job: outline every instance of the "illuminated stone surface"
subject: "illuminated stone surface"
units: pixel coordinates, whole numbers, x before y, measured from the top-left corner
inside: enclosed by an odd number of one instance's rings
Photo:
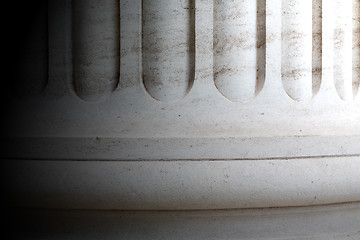
[[[16,206],[43,208],[113,210],[184,210],[180,212],[155,213],[137,212],[133,219],[126,213],[124,219],[138,223],[139,234],[123,236],[154,239],[165,236],[174,239],[199,230],[214,234],[213,238],[234,239],[357,239],[359,228],[354,224],[359,218],[359,206],[354,202],[350,208],[340,203],[360,201],[360,108],[359,79],[359,1],[324,1],[276,0],[263,2],[190,0],[172,1],[105,1],[79,1],[75,0],[49,5],[48,58],[39,58],[39,66],[27,60],[22,61],[39,67],[47,59],[49,67],[35,68],[33,76],[40,76],[30,92],[31,98],[17,98],[23,91],[15,87],[8,118],[11,123],[5,131],[4,153],[11,203]],[[146,228],[147,222],[158,217],[174,223],[176,231],[166,234],[172,227]],[[109,234],[118,226],[126,227],[130,232],[137,228],[112,222]],[[194,213],[186,210],[198,210],[203,219],[192,218]],[[266,208],[283,207],[281,214]],[[197,239],[212,239],[207,235],[195,235]],[[221,214],[213,226],[207,222]],[[273,219],[274,215],[278,224],[267,228]],[[192,231],[185,222],[193,219]],[[44,80],[42,71],[48,71],[48,80]],[[308,214],[313,211],[334,213]],[[230,231],[230,227],[246,230]],[[334,228],[334,222],[343,224]]]

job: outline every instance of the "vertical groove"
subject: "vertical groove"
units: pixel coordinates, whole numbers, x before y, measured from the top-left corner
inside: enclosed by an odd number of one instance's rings
[[[297,101],[305,101],[311,99],[312,95],[312,16],[312,0],[282,0],[282,68],[282,83],[287,94],[293,99]]]
[[[358,0],[353,0],[353,48],[352,52],[353,56],[353,77],[352,75],[353,81],[353,90],[354,96],[355,98],[359,91],[360,79],[360,1]]]
[[[155,99],[166,102],[178,100],[184,97],[189,91],[193,83],[194,78],[195,64],[195,0],[142,0],[142,25],[143,83],[148,93]]]
[[[265,16],[265,1],[230,1],[214,0],[214,39],[213,43],[214,61],[214,79],[217,89],[227,98],[232,101],[239,102],[245,102],[255,97],[257,93],[261,90],[264,83],[265,69]]]
[[[313,0],[312,7],[312,40],[313,38],[312,47],[312,88],[313,96],[316,95],[320,88],[321,83],[322,79],[322,21],[322,1],[324,0]]]
[[[90,101],[103,99],[111,93],[117,85],[119,78],[119,59],[120,51],[119,46],[120,42],[119,35],[119,1],[115,0],[105,0],[101,1],[95,0],[73,0],[73,51],[74,55],[73,60],[74,83],[76,92],[80,98]]]
[[[66,83],[68,87],[68,89],[71,89],[74,93],[73,74],[73,44],[72,37],[73,39],[72,29],[73,17],[72,10],[73,0],[66,0],[66,4],[65,2],[66,8],[66,22],[65,20],[66,34],[67,36],[65,40],[65,44],[66,52],[65,57],[66,65],[65,63],[66,69],[66,76],[67,80]]]
[[[311,99],[312,95],[312,45],[312,0],[282,0],[282,42],[281,46],[282,50],[281,71],[282,83],[287,94],[293,99],[297,101],[305,101]]]
[[[336,90],[341,99],[345,100],[349,100],[353,98],[352,79],[352,31],[352,0],[335,0],[334,11],[335,22],[334,35],[334,82]]]
[[[122,89],[130,87],[139,85],[139,77],[141,73],[139,59],[141,52],[141,34],[140,22],[141,20],[141,1],[120,1],[120,19],[121,19],[119,28],[120,30],[120,78],[118,86],[117,84],[117,89]]]
[[[266,1],[264,0],[262,1],[257,1],[257,31],[256,36],[257,42],[256,46],[257,62],[256,61],[257,69],[257,74],[255,91],[255,95],[259,94],[263,87],[265,82],[266,68]]]
[[[47,1],[40,1],[35,7],[31,4],[31,9],[36,9],[31,15],[23,28],[24,32],[24,43],[23,41],[20,57],[20,69],[22,70],[16,72],[17,76],[17,81],[12,81],[13,94],[19,99],[28,99],[41,93],[45,89],[48,79],[48,6]],[[26,3],[24,7],[28,6]]]
[[[65,0],[61,1],[50,1],[48,8],[49,13],[48,20],[49,28],[48,32],[49,44],[49,78],[45,93],[48,98],[58,98],[70,93],[72,89],[71,84],[71,68],[68,66],[71,65],[71,22],[71,0]]]

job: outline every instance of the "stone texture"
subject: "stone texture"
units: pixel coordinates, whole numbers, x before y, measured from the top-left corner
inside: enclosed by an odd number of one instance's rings
[[[79,97],[88,100],[97,100],[102,99],[110,94],[115,88],[118,82],[119,78],[119,5],[118,1],[112,0],[108,0],[104,1],[100,4],[98,0],[75,0],[73,3],[73,56],[74,88]]]
[[[282,7],[283,11],[282,16],[282,56],[281,60],[282,62],[282,82],[285,90],[292,99],[299,101],[310,100],[312,96],[312,0],[282,0]]]
[[[278,209],[244,210],[189,211],[167,211],[163,212],[155,211],[123,211],[119,212],[113,211],[70,211],[48,210],[37,212],[29,210],[22,214],[16,214],[21,219],[25,226],[20,229],[21,225],[14,229],[14,235],[20,238],[35,239],[69,239],[73,240],[88,239],[173,239],[177,240],[184,239],[190,240],[207,239],[237,239],[246,240],[261,239],[324,240],[357,240],[360,236],[358,225],[360,213],[359,204],[348,204],[341,206],[332,206]]]
[[[146,0],[143,1],[142,18],[142,51],[143,81],[147,91],[153,98],[163,101],[173,101],[181,99],[187,94],[191,87],[194,80],[194,68],[195,44],[194,40],[195,16],[194,1],[190,0],[184,0],[180,1],[174,0]]]
[[[134,219],[125,214],[124,222],[137,223],[143,231],[111,221],[117,234],[117,225],[129,230],[128,238],[162,238],[170,231],[176,240],[192,232],[196,238],[263,239],[358,239],[357,209],[348,211],[344,202],[359,202],[360,120],[360,98],[358,82],[358,1],[303,1],[295,0],[249,1],[191,0],[171,1],[120,1],[74,0],[50,6],[48,46],[38,43],[31,49],[42,54],[48,50],[48,69],[34,67],[32,74],[39,76],[33,86],[36,90],[30,99],[20,101],[8,97],[9,109],[5,110],[3,175],[12,205],[26,207],[107,210],[183,210],[175,213],[136,212]],[[332,204],[322,215],[313,214],[325,204]],[[201,217],[195,220],[189,209],[197,210]],[[217,209],[228,209],[221,212],[225,217],[217,218]],[[89,226],[85,226],[93,238],[97,236]],[[281,206],[279,216],[276,209],[260,209]],[[164,220],[156,220],[158,214],[165,214]],[[261,208],[256,210],[229,210],[229,209]],[[328,212],[345,207],[333,215]],[[226,65],[233,69],[223,74]],[[70,236],[75,239],[82,238],[82,234]],[[74,220],[81,225],[84,217]],[[199,229],[209,233],[201,236]],[[82,229],[74,224],[75,231]],[[65,234],[72,235],[66,227]],[[188,220],[195,225],[186,225]]]
[[[214,79],[217,89],[227,98],[232,101],[248,101],[254,98],[262,87],[264,80],[265,50],[265,20],[265,4],[254,1],[250,3],[245,1],[214,1],[214,47],[213,51],[214,57]]]
[[[352,75],[352,34],[353,36],[352,27],[352,1],[334,1],[334,12],[335,16],[334,23],[334,81],[337,92],[342,99],[347,100],[353,100]]]

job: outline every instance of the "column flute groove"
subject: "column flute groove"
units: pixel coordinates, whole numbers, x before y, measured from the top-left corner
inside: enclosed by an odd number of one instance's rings
[[[180,1],[174,0],[142,0],[142,56],[143,82],[147,91],[154,99],[167,102],[175,101],[185,97],[190,90],[194,81],[195,67],[195,1],[191,0],[184,0]]]
[[[245,102],[251,100],[261,91],[265,81],[265,73],[266,19],[265,11],[266,5],[266,1],[255,1],[251,2],[237,1],[222,1],[214,0],[214,41],[213,45],[214,63],[214,79],[217,89],[228,99],[235,102]]]
[[[119,1],[113,0],[105,0],[100,2],[96,0],[73,0],[73,68],[74,84],[75,90],[79,97],[88,101],[95,101],[104,99],[113,91],[118,83],[119,77],[120,48],[119,29]]]

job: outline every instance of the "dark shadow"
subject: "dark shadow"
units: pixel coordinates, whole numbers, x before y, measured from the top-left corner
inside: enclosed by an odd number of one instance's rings
[[[17,9],[9,12],[16,12],[17,19],[9,25],[12,26],[11,34],[6,35],[12,39],[9,42],[9,46],[6,46],[6,51],[12,50],[11,56],[12,60],[12,64],[11,75],[7,75],[8,80],[5,80],[10,82],[12,95],[17,99],[25,100],[37,96],[44,91],[48,81],[48,47],[48,1],[42,0],[35,3],[31,1],[23,1],[15,8]]]

